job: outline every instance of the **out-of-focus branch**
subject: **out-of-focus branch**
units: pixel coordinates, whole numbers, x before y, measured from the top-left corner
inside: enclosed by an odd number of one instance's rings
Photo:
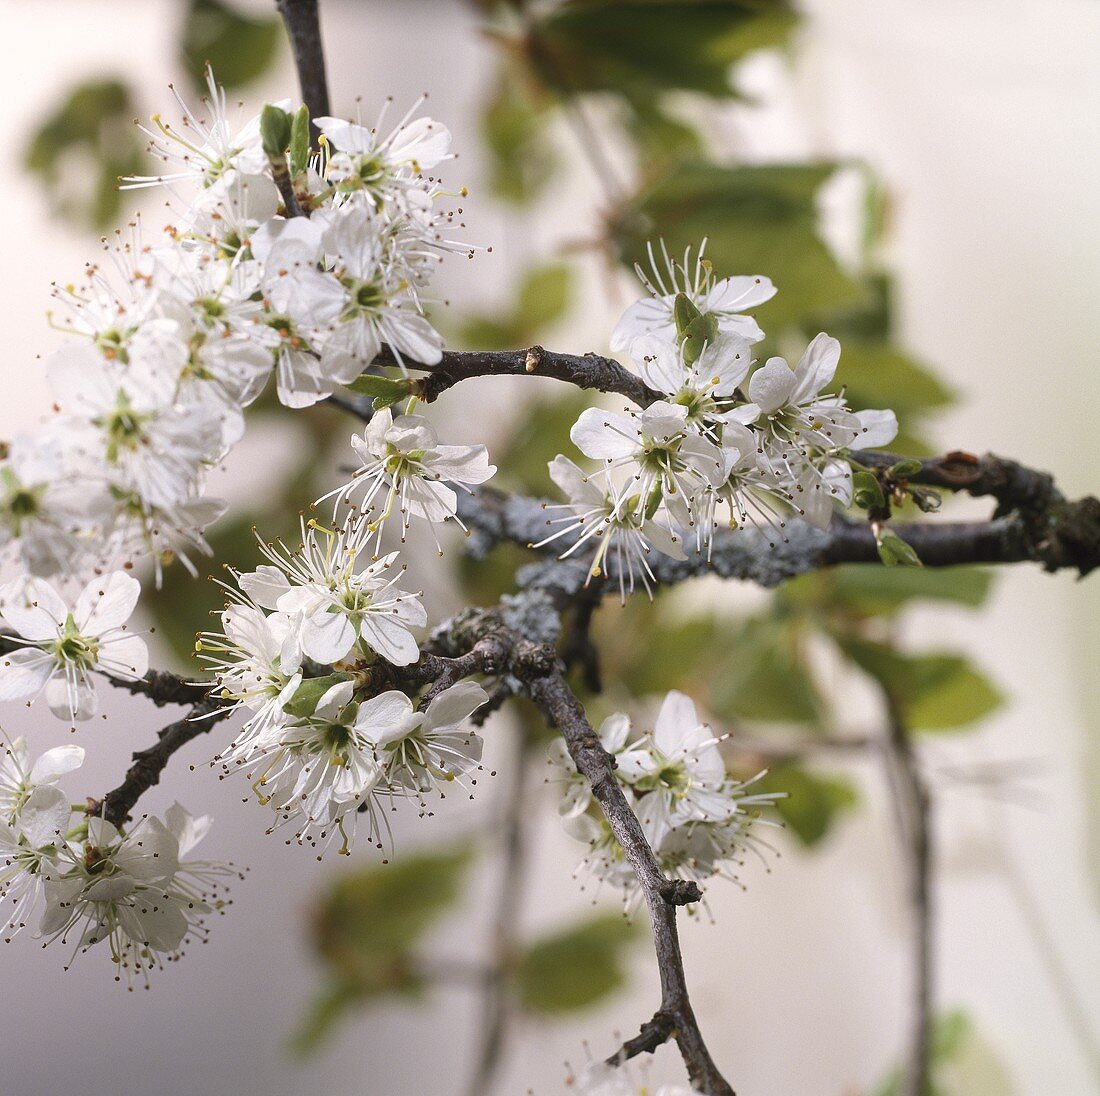
[[[909,1036],[900,1096],[929,1096],[931,1079],[934,954],[933,918],[933,854],[931,828],[931,797],[912,745],[901,707],[890,690],[882,688],[887,720],[886,754],[898,800],[901,845],[905,855],[913,923],[912,952],[912,999]]]
[[[500,1065],[514,1008],[507,975],[515,959],[517,917],[527,859],[527,782],[533,751],[533,741],[528,729],[522,723],[518,730],[516,754],[509,773],[510,787],[497,831],[502,834],[502,855],[490,946],[493,951],[481,985],[480,1044],[477,1051],[475,1070],[467,1090],[470,1096],[489,1096]]]

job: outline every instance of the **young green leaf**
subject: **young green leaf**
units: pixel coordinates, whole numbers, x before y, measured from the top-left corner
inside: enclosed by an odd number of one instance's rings
[[[269,158],[278,159],[285,156],[291,140],[291,119],[289,114],[281,108],[267,103],[262,107],[260,118],[260,133],[263,149]]]
[[[878,536],[876,543],[879,556],[883,563],[890,566],[922,567],[921,562],[915,550],[909,544],[888,528],[883,528]]]
[[[290,143],[290,161],[292,174],[296,176],[306,171],[309,162],[310,142],[309,125],[310,121],[308,108],[303,103],[292,117]]]

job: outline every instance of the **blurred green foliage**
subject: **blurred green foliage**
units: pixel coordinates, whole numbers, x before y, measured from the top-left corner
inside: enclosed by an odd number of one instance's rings
[[[206,66],[211,67],[219,83],[228,89],[241,87],[257,79],[270,68],[276,59],[283,41],[281,24],[277,16],[254,17],[221,0],[187,0],[179,42],[179,59],[196,89],[206,91]]]
[[[145,139],[132,123],[139,110],[133,86],[122,76],[111,74],[84,81],[65,91],[33,132],[22,153],[25,166],[40,178],[55,213],[77,225],[101,232],[116,226],[120,216],[130,212],[123,193],[118,188],[119,178],[149,172],[144,150]],[[212,65],[219,84],[230,90],[252,82],[268,70],[277,58],[283,38],[279,18],[249,16],[223,0],[187,0],[181,6],[178,45],[179,62],[196,89],[206,91],[206,64]]]
[[[664,91],[687,90],[725,98],[737,95],[730,78],[731,66],[754,50],[784,45],[798,18],[786,0],[572,0],[551,8],[528,29],[527,48],[532,66],[556,92],[568,95],[609,91],[631,102],[645,103]]]
[[[514,974],[518,999],[523,1008],[532,1013],[550,1015],[581,1010],[590,1007],[619,989],[627,977],[623,965],[624,950],[639,937],[639,927],[621,915],[605,914],[593,917],[529,944],[521,954]]]
[[[817,845],[829,832],[841,814],[854,809],[858,804],[858,794],[848,778],[813,771],[794,761],[782,761],[772,765],[766,775],[753,788],[766,792],[781,792],[784,797],[776,801],[775,810],[790,831],[806,849]]]
[[[458,327],[455,341],[460,345],[487,351],[509,349],[531,345],[539,333],[547,330],[560,321],[568,311],[573,293],[573,277],[571,269],[561,262],[530,268],[519,283],[514,304],[510,309],[488,315],[468,314]]]
[[[130,88],[118,79],[105,78],[82,83],[71,89],[39,125],[24,150],[24,166],[39,177],[58,215],[101,231],[116,225],[121,207],[118,177],[138,172],[142,166],[141,143],[132,123],[135,108]]]
[[[430,983],[431,973],[419,953],[423,937],[458,899],[473,856],[470,847],[458,847],[450,850],[419,854],[404,853],[397,862],[371,866],[342,876],[323,894],[314,914],[312,932],[315,951],[324,965],[325,984],[292,1043],[299,1055],[314,1052],[350,1008],[364,1006],[389,995],[416,998]]]
[[[955,1010],[936,1017],[932,1039],[932,1083],[926,1096],[1012,1096],[1015,1089],[1003,1065],[964,1012]],[[873,1092],[873,1096],[902,1096],[904,1076],[900,1069],[895,1069]]]

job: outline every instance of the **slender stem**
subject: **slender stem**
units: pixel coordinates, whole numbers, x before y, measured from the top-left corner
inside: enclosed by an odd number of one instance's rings
[[[293,51],[303,101],[307,106],[311,119],[330,114],[329,96],[324,55],[320,27],[318,0],[277,0],[277,7],[286,27]]]
[[[931,797],[912,746],[901,707],[891,690],[883,688],[888,727],[886,748],[897,793],[897,802],[903,822],[901,840],[906,857],[913,922],[912,952],[913,994],[907,1052],[900,1096],[927,1096],[931,1091],[931,1061],[934,961],[933,902],[932,890],[934,865],[931,830]]]
[[[527,783],[533,751],[533,738],[528,728],[521,723],[516,744],[516,753],[511,771],[511,782],[500,829],[503,833],[499,888],[496,899],[491,946],[493,954],[482,986],[482,1004],[479,1028],[481,1041],[477,1052],[476,1067],[467,1090],[470,1096],[489,1096],[500,1066],[513,1014],[513,1005],[507,974],[515,958],[517,914],[524,883],[524,869],[527,859]]]
[[[162,773],[174,753],[195,738],[208,731],[214,724],[227,716],[232,710],[216,701],[202,700],[193,706],[187,716],[170,724],[158,732],[158,740],[154,745],[133,754],[133,762],[122,783],[103,797],[101,801],[89,805],[88,814],[101,814],[108,821],[119,826],[127,820],[142,794],[159,781]]]

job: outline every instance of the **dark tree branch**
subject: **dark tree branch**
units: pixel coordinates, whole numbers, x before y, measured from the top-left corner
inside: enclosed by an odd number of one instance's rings
[[[490,376],[532,376],[549,377],[581,388],[621,394],[640,406],[646,406],[663,396],[646,386],[639,377],[613,359],[590,353],[581,356],[550,351],[535,346],[527,349],[496,352],[470,351],[445,351],[439,364],[428,365],[405,358],[406,367],[430,374],[420,381],[418,395],[427,402],[433,401],[450,388],[469,379]],[[391,349],[385,345],[376,362],[383,365],[399,365]]]
[[[198,703],[205,695],[210,686],[209,682],[195,682],[168,671],[153,669],[146,673],[143,678],[133,681],[112,677],[106,678],[112,687],[137,695],[145,696],[160,708],[169,704],[192,705]]]
[[[1071,566],[1083,576],[1100,565],[1100,501],[1091,496],[1074,501],[1067,500],[1057,488],[1051,475],[1030,469],[1010,459],[988,454],[980,457],[963,451],[955,451],[945,455],[922,460],[920,471],[907,477],[907,482],[995,498],[997,505],[993,519],[1011,515],[1017,518],[1020,547],[1026,557],[1041,563],[1048,571]],[[874,451],[859,451],[854,454],[863,464],[882,472],[900,459],[892,454]]]
[[[922,522],[891,524],[896,533],[910,543],[926,566],[1036,562],[1047,570],[1076,569],[1082,576],[1100,564],[1100,503],[1089,497],[1077,503],[1055,502],[1043,522],[1043,535],[1035,536],[1036,519],[1013,514],[978,522]],[[867,524],[837,516],[825,531],[794,519],[787,524],[784,540],[777,541],[754,530],[717,530],[710,556],[696,553],[681,561],[653,552],[647,560],[658,583],[671,584],[708,573],[772,587],[793,576],[840,563],[880,563],[874,536]],[[479,535],[474,547],[481,551],[502,540],[528,547],[546,537],[548,530],[545,500],[509,495],[484,487],[459,498],[459,517]],[[574,543],[567,536],[540,550],[545,557],[560,554]],[[601,582],[618,586],[613,560],[609,559],[607,578]],[[1094,509],[1097,525],[1092,528]]]
[[[162,773],[174,753],[195,738],[211,729],[212,725],[228,715],[232,709],[217,700],[204,699],[195,704],[187,716],[168,725],[158,732],[158,740],[154,745],[133,754],[133,762],[122,783],[97,802],[88,803],[87,814],[100,815],[116,826],[124,825],[141,796],[151,787],[159,782]]]
[[[311,119],[331,114],[323,47],[320,30],[319,0],[277,0],[277,6],[286,28],[291,43],[303,101],[306,105]],[[311,121],[311,130],[315,138],[317,132]]]

